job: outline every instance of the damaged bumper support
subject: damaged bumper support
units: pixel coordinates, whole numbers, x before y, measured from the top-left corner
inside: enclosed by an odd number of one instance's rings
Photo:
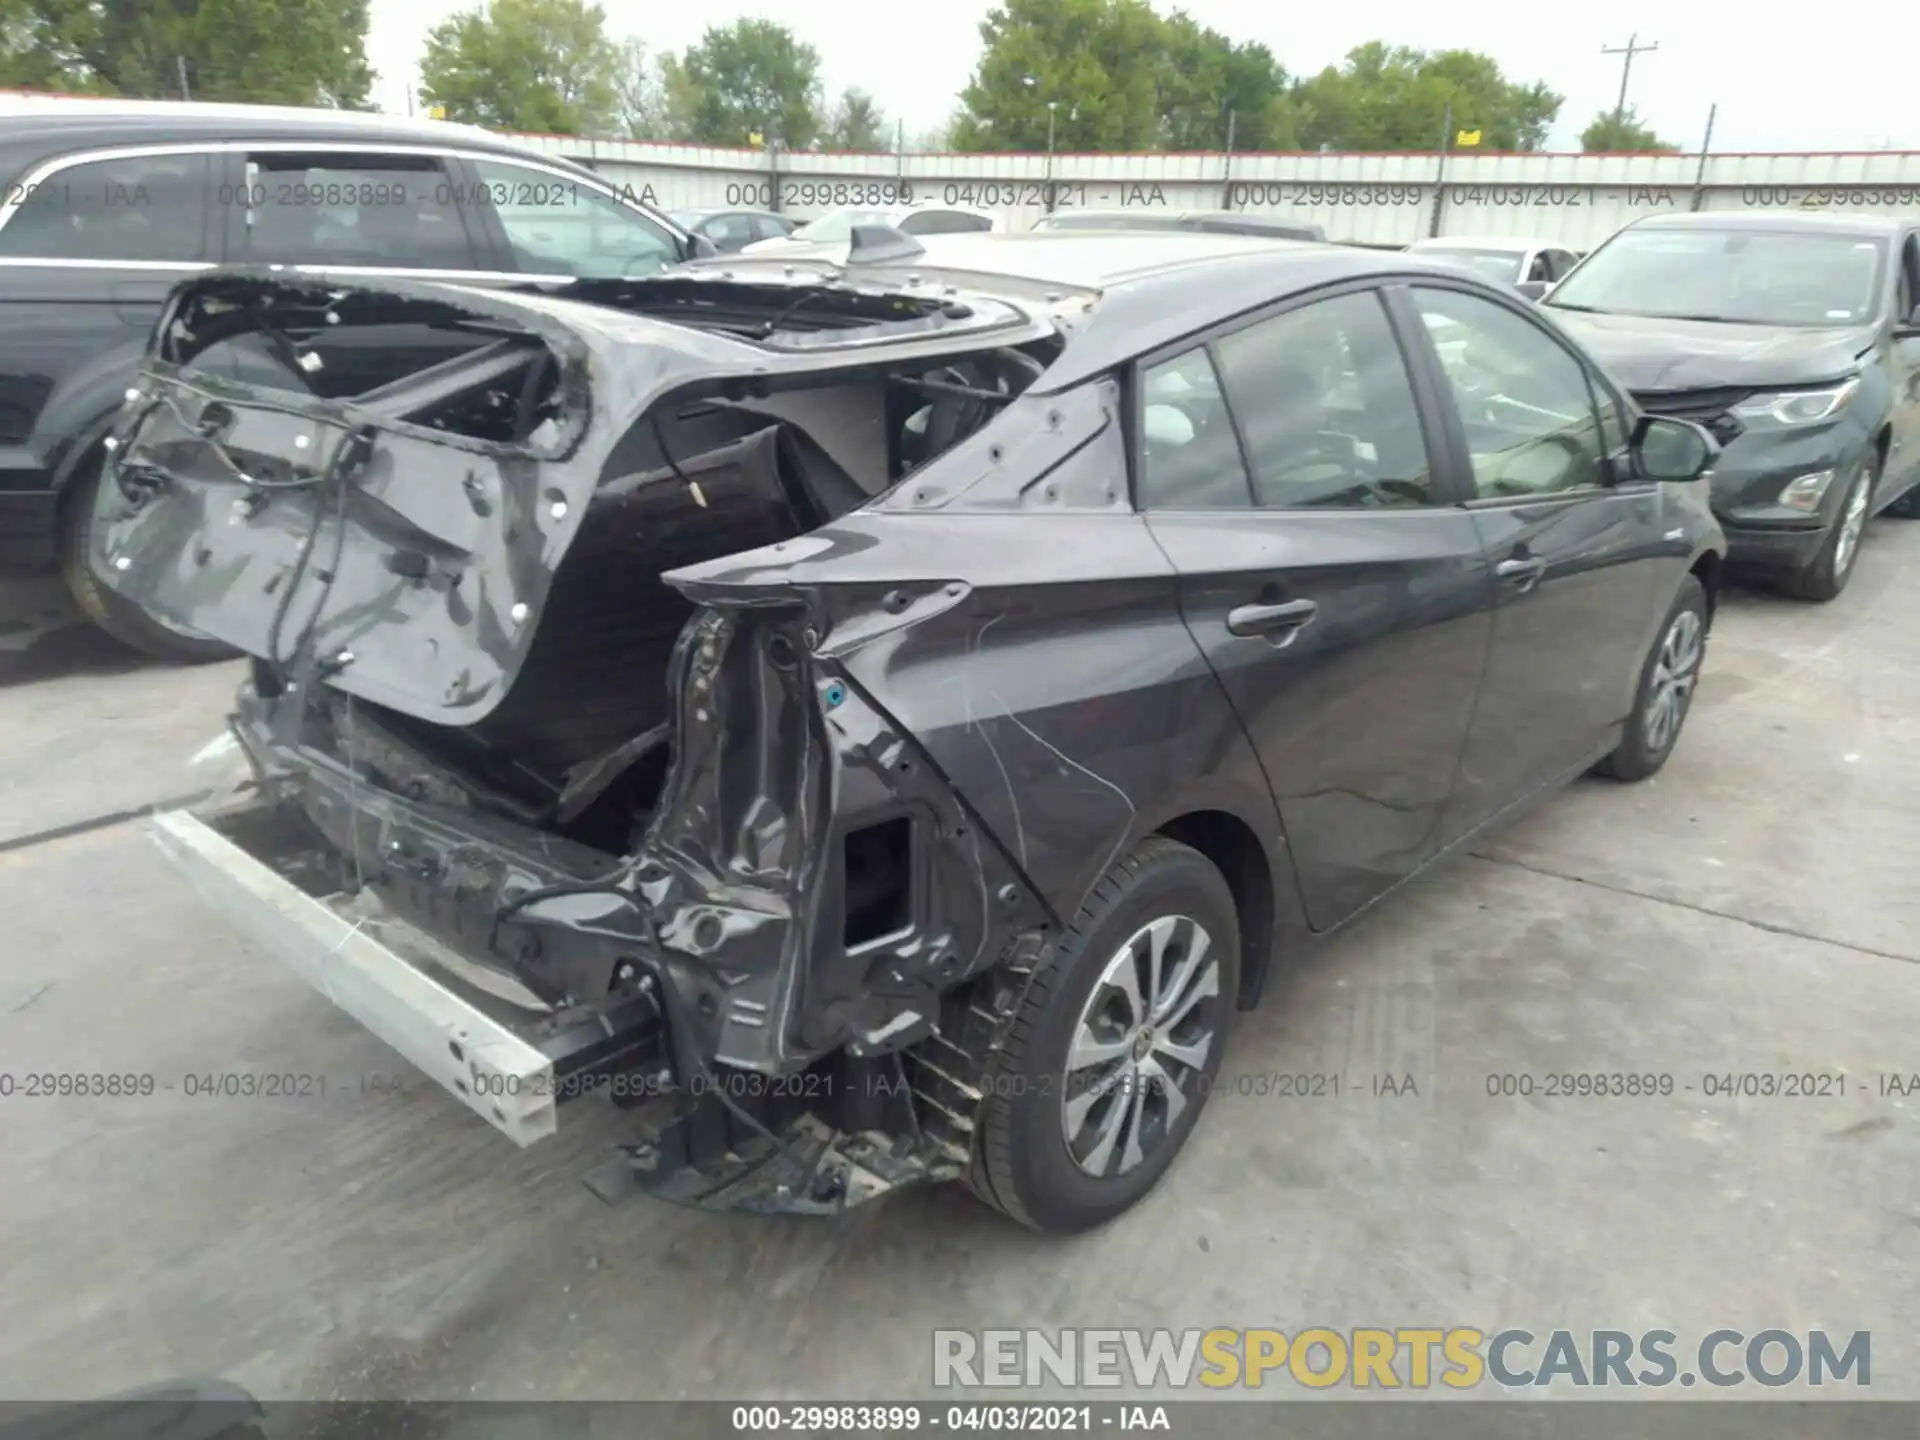
[[[154,841],[203,897],[312,986],[518,1146],[555,1134],[565,1104],[598,1097],[629,1113],[629,1137],[587,1183],[608,1202],[638,1192],[704,1208],[828,1213],[908,1185],[958,1179],[968,1165],[973,1058],[943,1039],[946,1060],[929,1062],[942,982],[960,972],[949,927],[932,944],[910,943],[936,967],[914,980],[895,949],[857,955],[859,977],[891,988],[841,997],[786,1033],[832,1028],[811,1051],[791,1052],[769,1032],[768,1017],[831,975],[802,951],[783,954],[798,930],[765,900],[650,856],[622,864],[539,833],[376,789],[352,769],[311,747],[272,738],[296,697],[263,700],[248,686],[233,725],[257,778],[240,797],[201,813],[168,811],[149,821]],[[874,768],[902,774],[898,741],[876,733],[884,758]],[[754,973],[754,944],[779,958],[772,973]],[[742,1029],[751,1037],[736,1057],[755,1069],[720,1058]],[[853,714],[842,682],[826,682],[836,710]],[[660,939],[663,927],[705,953],[677,950]],[[688,647],[697,683],[699,644]],[[866,753],[851,743],[839,760]]]

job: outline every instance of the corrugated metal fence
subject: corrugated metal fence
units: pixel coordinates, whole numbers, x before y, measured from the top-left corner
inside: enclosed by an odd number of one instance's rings
[[[803,218],[847,204],[889,204],[905,199],[980,207],[1000,212],[1018,230],[1054,207],[1258,210],[1319,223],[1332,238],[1370,244],[1403,244],[1432,234],[1531,236],[1589,249],[1628,221],[1658,211],[1815,208],[1920,213],[1920,152],[1689,155],[1435,154],[872,155],[784,153],[559,137],[520,137],[549,151],[588,164],[658,208],[771,207]]]

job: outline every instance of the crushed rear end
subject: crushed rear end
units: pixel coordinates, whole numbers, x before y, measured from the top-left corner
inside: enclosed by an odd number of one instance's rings
[[[823,1211],[966,1169],[977,1069],[1005,1009],[981,977],[1017,977],[1051,918],[1046,899],[874,689],[878,668],[847,663],[967,600],[969,587],[923,543],[898,567],[873,562],[879,524],[836,525],[935,458],[983,467],[968,443],[1038,375],[1061,343],[1053,321],[1009,306],[805,279],[789,287],[668,278],[557,297],[422,285],[340,288],[276,273],[228,271],[184,283],[171,298],[113,439],[94,562],[108,585],[157,614],[241,648],[254,658],[230,722],[253,778],[216,807],[155,817],[154,836],[206,896],[481,1118],[523,1146],[554,1132],[564,1102],[596,1094],[632,1111],[633,1140],[593,1182],[604,1195],[635,1187],[706,1206]],[[1120,443],[1111,416],[1050,409],[1030,461]]]

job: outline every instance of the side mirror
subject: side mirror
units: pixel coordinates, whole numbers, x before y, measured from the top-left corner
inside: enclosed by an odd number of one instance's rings
[[[1537,302],[1544,297],[1550,287],[1551,282],[1538,280],[1528,280],[1516,283],[1516,288],[1522,295],[1531,300]]]
[[[1642,415],[1637,422],[1629,442],[1636,473],[1642,478],[1659,481],[1691,481],[1701,478],[1719,456],[1721,447],[1711,432],[1696,423],[1668,416]]]
[[[1894,328],[1897,333],[1907,337],[1920,336],[1920,305],[1916,305],[1911,314],[1896,320]]]
[[[688,259],[700,259],[713,257],[720,253],[716,244],[706,236],[699,234],[693,234],[688,238]]]

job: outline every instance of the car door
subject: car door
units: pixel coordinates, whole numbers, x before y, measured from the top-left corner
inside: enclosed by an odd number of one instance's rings
[[[1409,370],[1405,337],[1376,288],[1360,286],[1291,305],[1137,366],[1138,502],[1177,571],[1185,621],[1238,711],[1278,803],[1310,923],[1319,930],[1339,924],[1418,868],[1435,850],[1490,642],[1492,589],[1483,546],[1435,423],[1431,376]]]
[[[1627,460],[1623,403],[1603,378],[1522,304],[1423,280],[1402,297],[1418,316],[1449,399],[1446,427],[1473,484],[1464,510],[1477,530],[1496,590],[1492,648],[1443,841],[1457,839],[1513,802],[1591,760],[1630,714],[1647,645],[1686,562],[1663,537],[1663,495],[1658,486],[1636,478]]]
[[[1920,325],[1913,324],[1916,308],[1920,306],[1920,231],[1908,231],[1902,238],[1896,253],[1897,272],[1892,332],[1888,345],[1889,380],[1892,399],[1892,437],[1881,494],[1889,498],[1920,484]]]

